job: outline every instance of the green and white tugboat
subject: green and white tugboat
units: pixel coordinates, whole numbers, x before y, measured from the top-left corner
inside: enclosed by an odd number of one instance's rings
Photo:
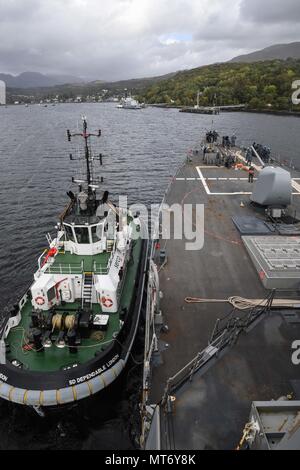
[[[92,136],[100,137],[101,131],[94,134],[88,132],[86,118],[83,118],[83,131],[75,134],[67,132],[69,142],[75,136],[81,137],[84,143],[84,152],[81,158],[84,165],[84,178],[72,180],[79,185],[78,193],[68,192],[69,203],[59,218],[56,237],[52,239],[48,234],[49,248],[40,256],[32,285],[20,301],[0,316],[0,396],[9,401],[34,407],[54,407],[74,402],[89,397],[106,388],[120,375],[129,358],[138,327],[142,302],[147,261],[148,241],[147,230],[137,214],[133,214],[126,208],[117,207],[111,202],[107,191],[97,197],[100,180],[95,178],[93,162],[98,159],[102,165],[102,156],[93,157],[90,142]]]

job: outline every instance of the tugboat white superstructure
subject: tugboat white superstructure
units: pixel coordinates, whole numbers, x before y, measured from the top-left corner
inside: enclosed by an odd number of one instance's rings
[[[117,378],[126,365],[136,333],[139,320],[147,259],[147,233],[138,215],[131,214],[127,209],[115,206],[109,199],[109,194],[106,190],[99,199],[97,193],[100,181],[95,179],[93,163],[96,158],[92,155],[89,142],[92,136],[101,137],[101,131],[91,135],[87,129],[87,121],[83,117],[83,132],[74,134],[67,132],[69,142],[76,135],[84,140],[84,155],[85,175],[83,179],[73,179],[79,186],[79,193],[68,192],[70,201],[59,219],[56,236],[53,240],[48,236],[49,248],[40,256],[32,285],[21,300],[0,319],[0,396],[10,401],[31,406],[56,406],[76,401],[94,394],[105,388]],[[97,158],[102,165],[102,155]]]

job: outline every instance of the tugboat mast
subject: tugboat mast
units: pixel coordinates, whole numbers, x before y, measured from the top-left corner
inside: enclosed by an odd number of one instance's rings
[[[81,137],[85,140],[84,148],[86,167],[86,179],[88,195],[90,196],[93,191],[92,185],[94,182],[92,179],[92,168],[91,170],[92,157],[90,149],[89,142],[90,137],[101,137],[101,131],[99,128],[98,133],[89,133],[87,129],[88,129],[87,121],[86,117],[83,117],[83,133],[72,133],[67,129],[67,135],[69,143],[72,137]],[[101,164],[101,154],[99,158]]]
[[[83,135],[85,142],[85,155],[87,170],[87,180],[89,191],[90,191],[91,178],[90,161],[90,153],[88,143],[89,134],[87,132],[87,122],[85,118],[83,121]]]

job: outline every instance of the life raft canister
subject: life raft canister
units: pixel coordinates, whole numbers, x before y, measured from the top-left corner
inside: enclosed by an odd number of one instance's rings
[[[48,262],[49,258],[53,258],[57,253],[58,251],[55,247],[50,249],[45,257],[44,261],[43,262],[42,267]]]
[[[40,306],[45,304],[45,299],[43,297],[39,296],[35,298],[35,303],[39,305],[40,305]]]
[[[107,308],[111,308],[113,306],[113,302],[111,298],[103,296],[101,299],[101,301],[102,305],[106,307]]]

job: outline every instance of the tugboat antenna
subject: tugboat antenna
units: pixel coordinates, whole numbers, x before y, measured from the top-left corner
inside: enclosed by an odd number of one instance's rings
[[[90,150],[89,141],[90,137],[98,137],[98,139],[101,135],[101,130],[98,130],[98,133],[89,133],[87,129],[87,120],[85,116],[82,117],[83,123],[83,132],[81,133],[71,133],[70,130],[67,130],[67,135],[69,143],[73,137],[81,137],[84,139],[85,143],[84,152],[85,150],[86,172],[86,176],[88,188],[88,193],[92,192],[91,184],[92,186],[92,181],[91,158],[91,154]]]

